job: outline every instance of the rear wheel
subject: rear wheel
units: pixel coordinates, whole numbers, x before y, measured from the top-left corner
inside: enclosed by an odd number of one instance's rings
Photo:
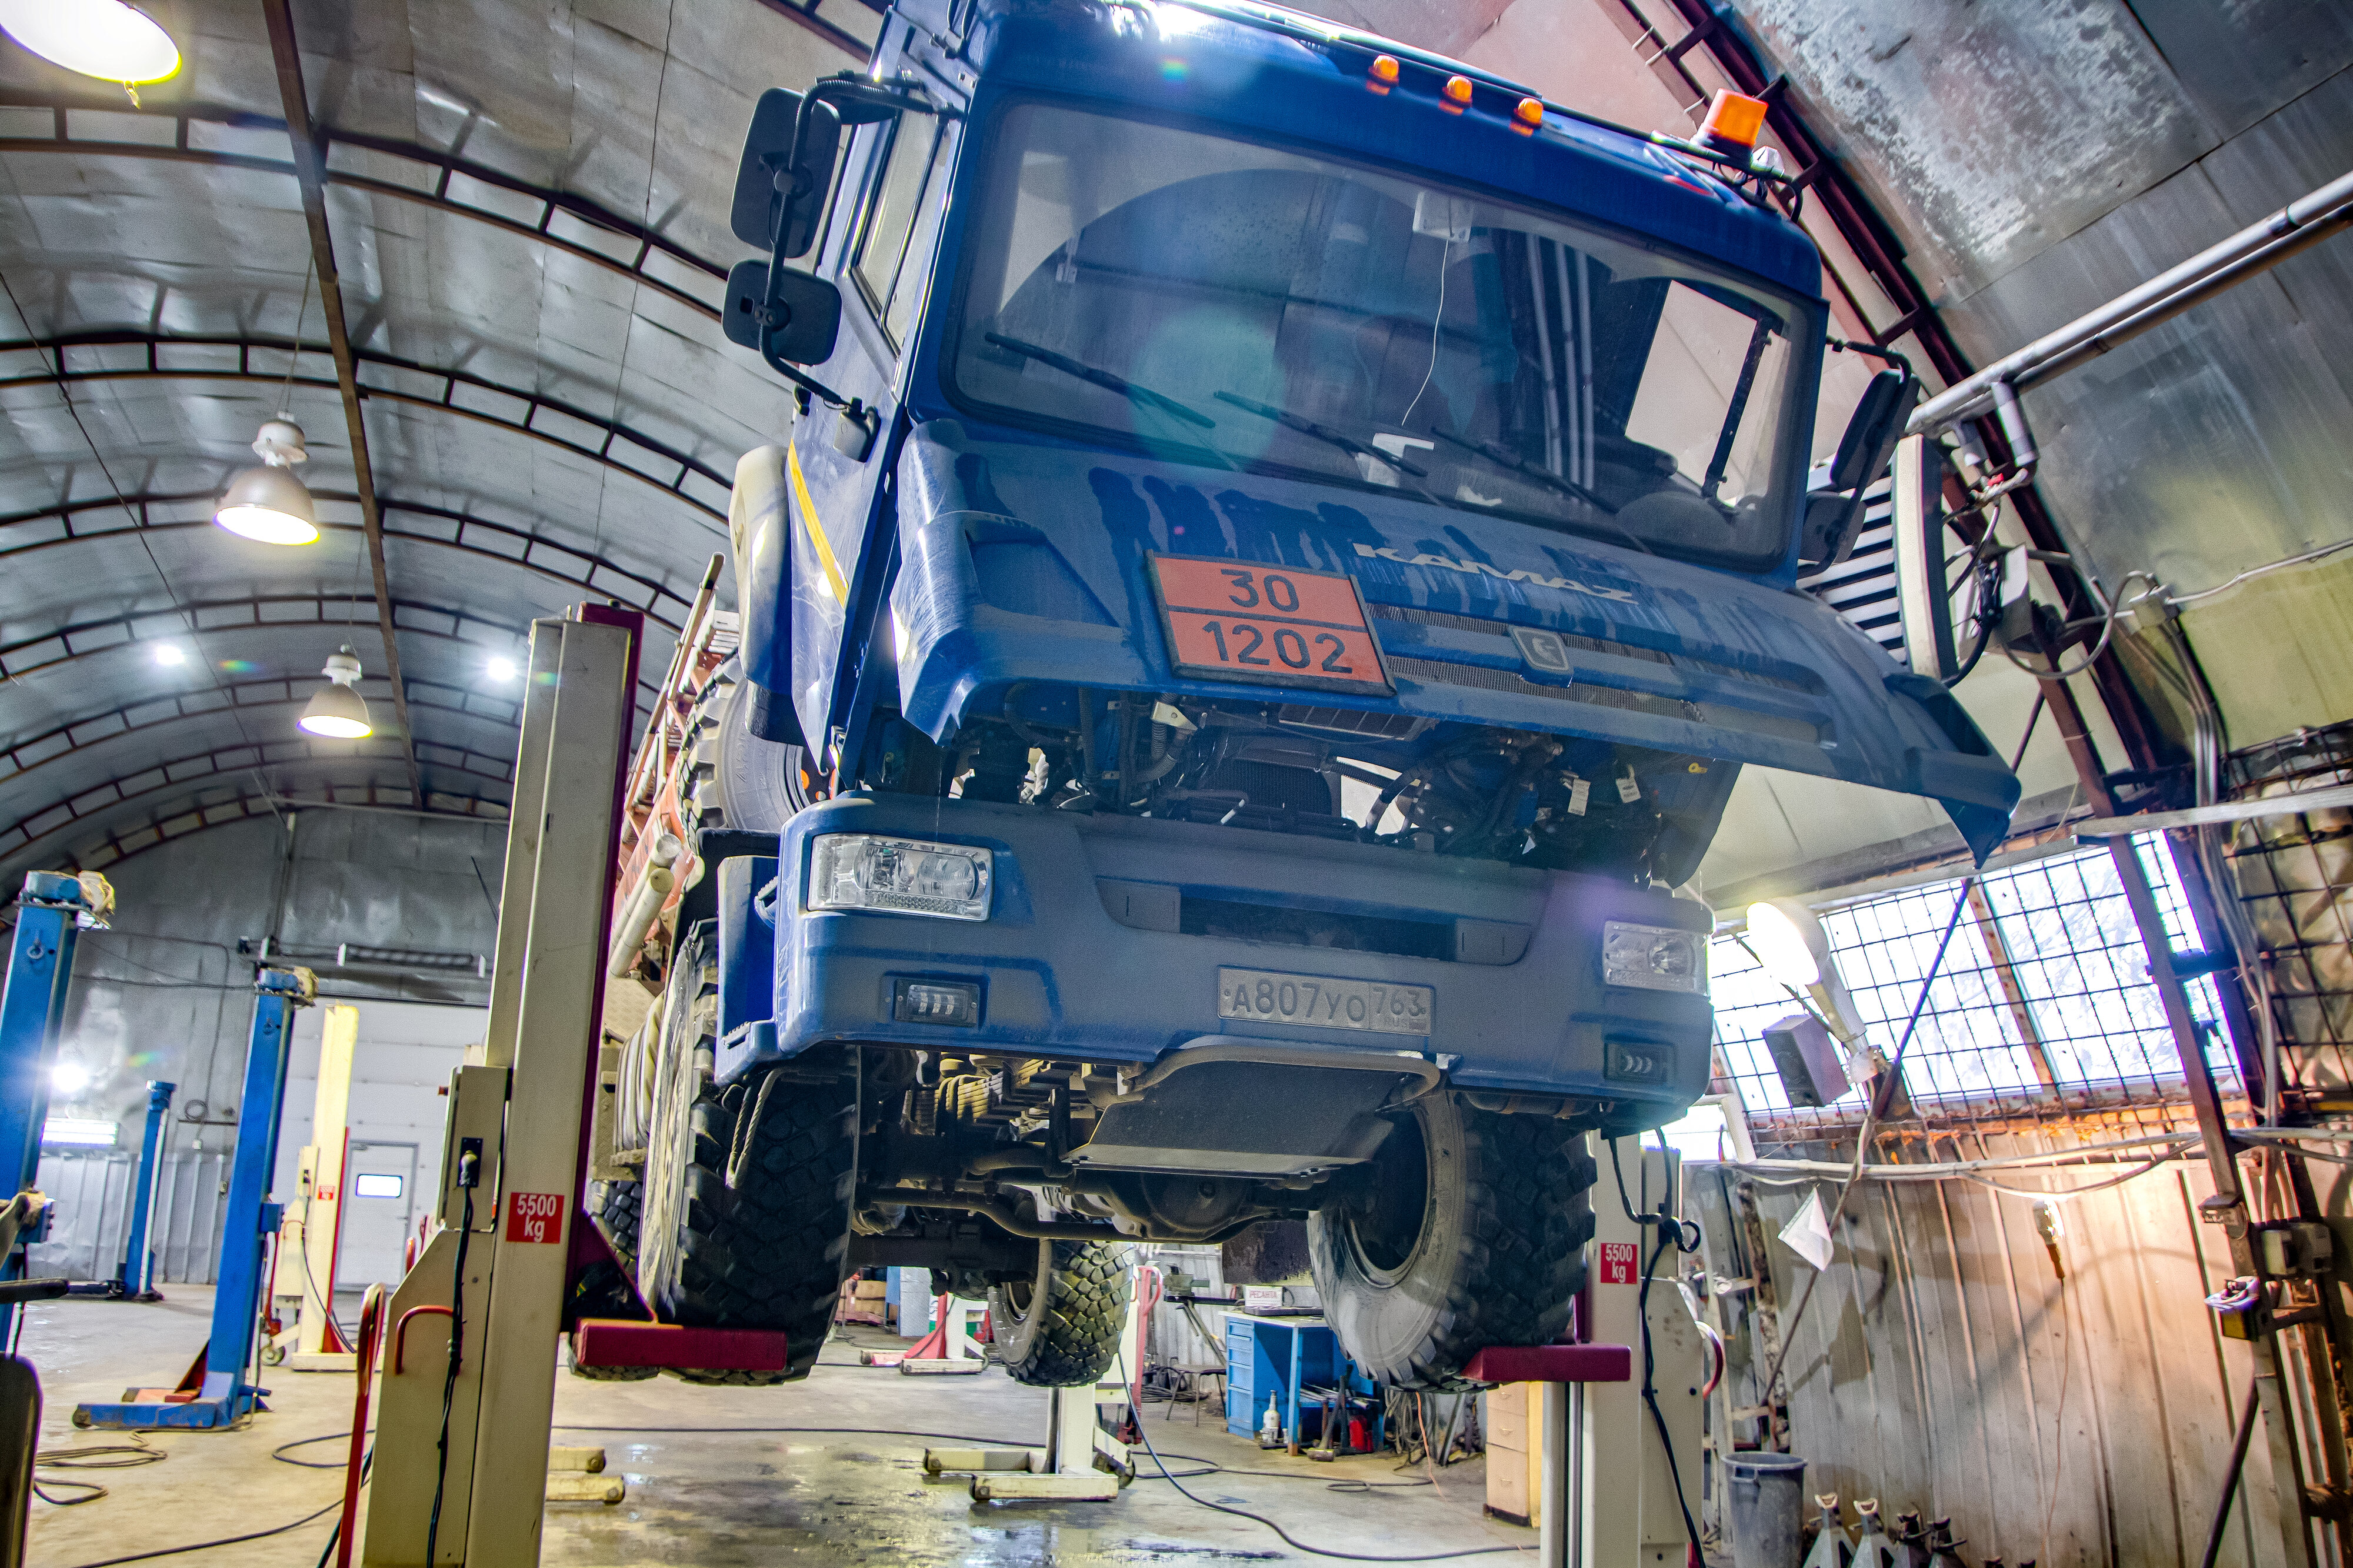
[[[1312,1269],[1325,1314],[1347,1353],[1384,1384],[1408,1389],[1451,1392],[1475,1386],[1460,1374],[1473,1354],[1486,1346],[1544,1344],[1558,1339],[1586,1278],[1584,1249],[1594,1230],[1589,1198],[1597,1170],[1581,1140],[1556,1119],[1480,1111],[1442,1092],[1423,1097],[1402,1112],[1349,1199],[1319,1208],[1307,1225]]]
[[[1098,1380],[1114,1359],[1131,1294],[1129,1269],[1132,1249],[1118,1244],[1041,1240],[1034,1277],[994,1286],[989,1290],[990,1323],[998,1355],[1014,1381],[1030,1386],[1060,1387],[1088,1385]]]
[[[689,1382],[737,1384],[786,1382],[807,1375],[828,1333],[845,1267],[852,1184],[853,1094],[844,1080],[797,1081],[773,1072],[720,1091],[704,1090],[685,1119],[690,1135],[671,1155],[684,1165],[674,1244],[649,1255],[639,1279],[661,1320],[690,1325],[780,1331],[787,1336],[788,1367],[782,1373],[681,1372]]]

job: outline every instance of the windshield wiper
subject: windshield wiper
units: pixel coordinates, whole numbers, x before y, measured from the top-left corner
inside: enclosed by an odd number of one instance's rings
[[[1215,421],[1177,401],[1105,371],[1042,347],[991,331],[983,333],[986,342],[1120,395],[1139,405],[1149,406],[1203,429],[1215,428]]]
[[[1574,481],[1514,456],[1497,443],[1470,441],[1434,428],[1430,432],[1437,439],[1479,456],[1550,489],[1583,501],[1608,515],[1614,515],[1618,509],[1609,504],[1599,494]]]
[[[1617,510],[1595,492],[1562,476],[1518,458],[1498,444],[1484,442],[1473,443],[1432,428],[1430,433],[1439,440],[1471,452],[1552,489],[1588,503],[1611,521],[1610,526],[1642,552],[1656,554],[1651,546],[1630,529],[1614,521]]]
[[[1356,456],[1368,458],[1416,479],[1428,478],[1428,470],[1403,458],[1358,441],[1339,431],[1308,418],[1221,390],[1212,395],[1219,399]]]

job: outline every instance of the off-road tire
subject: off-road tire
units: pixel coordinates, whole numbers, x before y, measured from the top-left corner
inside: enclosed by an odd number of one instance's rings
[[[1556,1341],[1586,1281],[1585,1248],[1595,1230],[1589,1198],[1598,1171],[1581,1139],[1556,1118],[1482,1111],[1443,1092],[1423,1097],[1401,1113],[1369,1168],[1375,1199],[1362,1207],[1335,1203],[1318,1209],[1307,1224],[1312,1271],[1326,1316],[1345,1352],[1377,1381],[1401,1389],[1451,1393],[1480,1386],[1461,1375],[1473,1354],[1486,1346],[1545,1344]]]
[[[611,1262],[600,1259],[583,1271],[574,1287],[573,1309],[575,1317],[602,1318],[637,1315],[634,1295],[623,1272]],[[641,1381],[656,1377],[659,1369],[649,1367],[584,1366],[566,1359],[571,1374],[586,1380],[611,1382]]]
[[[829,1331],[846,1267],[854,1150],[853,1089],[847,1081],[791,1081],[774,1072],[702,1095],[692,1108],[684,1222],[669,1268],[651,1282],[652,1304],[661,1321],[690,1325],[782,1331],[787,1337],[788,1368],[771,1373],[681,1370],[679,1375],[690,1382],[748,1384],[781,1383],[807,1376]]]
[[[1014,1381],[1029,1386],[1064,1387],[1092,1384],[1114,1359],[1130,1298],[1131,1247],[1117,1244],[1040,1240],[1036,1280],[993,1286],[988,1294],[990,1322],[998,1357]]]
[[[596,1183],[596,1216],[598,1228],[624,1270],[634,1273],[638,1249],[643,1202],[643,1184],[634,1180]]]

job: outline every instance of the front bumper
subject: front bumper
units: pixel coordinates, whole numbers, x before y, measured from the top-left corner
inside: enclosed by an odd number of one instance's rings
[[[1199,825],[910,796],[851,795],[801,812],[783,834],[778,860],[723,862],[720,892],[723,1080],[827,1043],[862,1042],[971,1053],[1145,1064],[1204,1036],[1287,1040],[1388,1054],[1409,1049],[1440,1064],[1458,1088],[1638,1100],[1669,1114],[1705,1090],[1714,1022],[1706,995],[1604,984],[1601,928],[1610,920],[1706,932],[1711,916],[1701,905],[1599,878],[1455,860],[1391,848]],[[995,853],[995,904],[987,922],[802,908],[811,838],[849,831],[987,847]],[[1219,1016],[1220,968],[1430,988],[1427,1034],[1380,1033]],[[1451,929],[1451,957],[1419,957],[1185,933],[1180,911],[1197,901],[1309,908]],[[977,983],[984,995],[977,1026],[892,1022],[895,984],[912,979]],[[763,964],[772,965],[773,991],[759,989]]]

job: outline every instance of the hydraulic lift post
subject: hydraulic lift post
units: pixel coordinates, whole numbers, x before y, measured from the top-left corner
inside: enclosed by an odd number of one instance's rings
[[[266,1391],[248,1382],[263,1301],[265,1244],[282,1220],[282,1205],[269,1202],[295,1012],[316,1000],[316,979],[308,969],[263,968],[255,976],[256,1001],[238,1112],[238,1134],[232,1163],[210,1336],[202,1361],[201,1383],[194,1387],[133,1389],[123,1401],[80,1405],[73,1414],[77,1427],[225,1429],[259,1408]]]
[[[284,1363],[294,1372],[349,1372],[356,1361],[334,1318],[332,1304],[348,1146],[349,1092],[358,1031],[358,1008],[339,1005],[324,1010],[311,1138],[300,1154],[297,1170],[298,1198],[290,1204],[280,1231],[276,1289],[280,1300],[295,1300],[296,1325]]]
[[[0,988],[0,1163],[8,1183],[0,1201],[34,1190],[78,935],[84,925],[102,927],[114,904],[112,889],[101,876],[28,872],[18,898],[17,922],[11,941],[5,988]],[[5,1344],[13,1326],[14,1304],[0,1300],[0,1344]],[[21,1243],[38,1239],[43,1228],[37,1220],[16,1238]]]

